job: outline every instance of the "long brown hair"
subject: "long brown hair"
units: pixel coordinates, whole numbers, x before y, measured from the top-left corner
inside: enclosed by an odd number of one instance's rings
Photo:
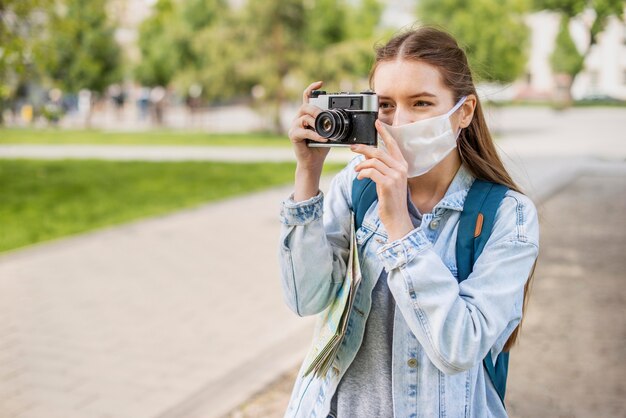
[[[442,76],[443,82],[453,92],[456,103],[462,97],[472,94],[476,96],[476,106],[471,124],[462,130],[459,136],[458,145],[461,160],[476,178],[502,184],[519,193],[520,189],[515,183],[505,168],[497,152],[491,135],[486,123],[482,107],[476,91],[470,67],[465,53],[451,35],[435,27],[424,26],[406,31],[395,36],[385,44],[376,47],[376,55],[374,64],[370,73],[370,85],[378,63],[395,60],[399,58],[424,62],[436,67]],[[517,340],[521,326],[521,321],[507,341],[503,350],[508,352]],[[523,314],[526,310],[531,281],[534,270],[534,266],[524,288]]]

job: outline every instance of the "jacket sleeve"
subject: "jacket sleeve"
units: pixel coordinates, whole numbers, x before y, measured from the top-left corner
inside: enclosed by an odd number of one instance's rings
[[[306,201],[295,203],[292,196],[282,202],[281,213],[281,228],[279,250],[279,259],[281,274],[281,283],[285,302],[291,310],[300,316],[313,315],[323,311],[331,302],[344,279],[349,250],[351,205],[349,205],[354,163],[349,163],[332,181],[326,198],[321,192],[316,196]]]
[[[378,251],[378,255],[388,273],[388,285],[405,320],[435,366],[445,373],[452,374],[468,370],[481,361],[505,332],[509,335],[521,319],[524,286],[529,276],[538,254],[538,221],[535,207],[529,199],[515,192],[508,192],[498,209],[492,233],[468,278],[460,284],[435,251],[420,226],[402,238],[387,244]]]

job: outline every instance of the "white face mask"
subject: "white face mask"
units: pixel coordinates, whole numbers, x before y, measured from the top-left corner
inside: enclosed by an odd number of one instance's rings
[[[451,110],[442,115],[398,126],[393,126],[381,123],[397,142],[403,156],[408,164],[408,177],[415,177],[426,173],[445,158],[457,145],[457,140],[460,130],[453,132],[450,116],[466,101],[464,96]],[[381,140],[381,148],[385,146]]]

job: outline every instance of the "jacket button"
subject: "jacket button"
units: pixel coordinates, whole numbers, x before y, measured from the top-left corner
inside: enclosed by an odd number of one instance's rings
[[[429,225],[430,229],[437,229],[439,225],[439,221],[435,219],[436,220],[432,220]]]
[[[414,368],[418,367],[417,366],[417,360],[414,358],[410,358],[407,363],[409,367]]]

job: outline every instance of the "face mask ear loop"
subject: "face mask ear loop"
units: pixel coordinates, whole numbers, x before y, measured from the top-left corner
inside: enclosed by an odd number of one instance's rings
[[[455,105],[446,115],[449,117],[457,111],[463,104],[466,101],[467,97],[468,96],[463,96]]]
[[[463,96],[457,103],[447,114],[447,116],[448,118],[458,110],[466,100],[467,96]],[[459,137],[462,129],[460,127],[456,133],[456,139],[458,140]]]

